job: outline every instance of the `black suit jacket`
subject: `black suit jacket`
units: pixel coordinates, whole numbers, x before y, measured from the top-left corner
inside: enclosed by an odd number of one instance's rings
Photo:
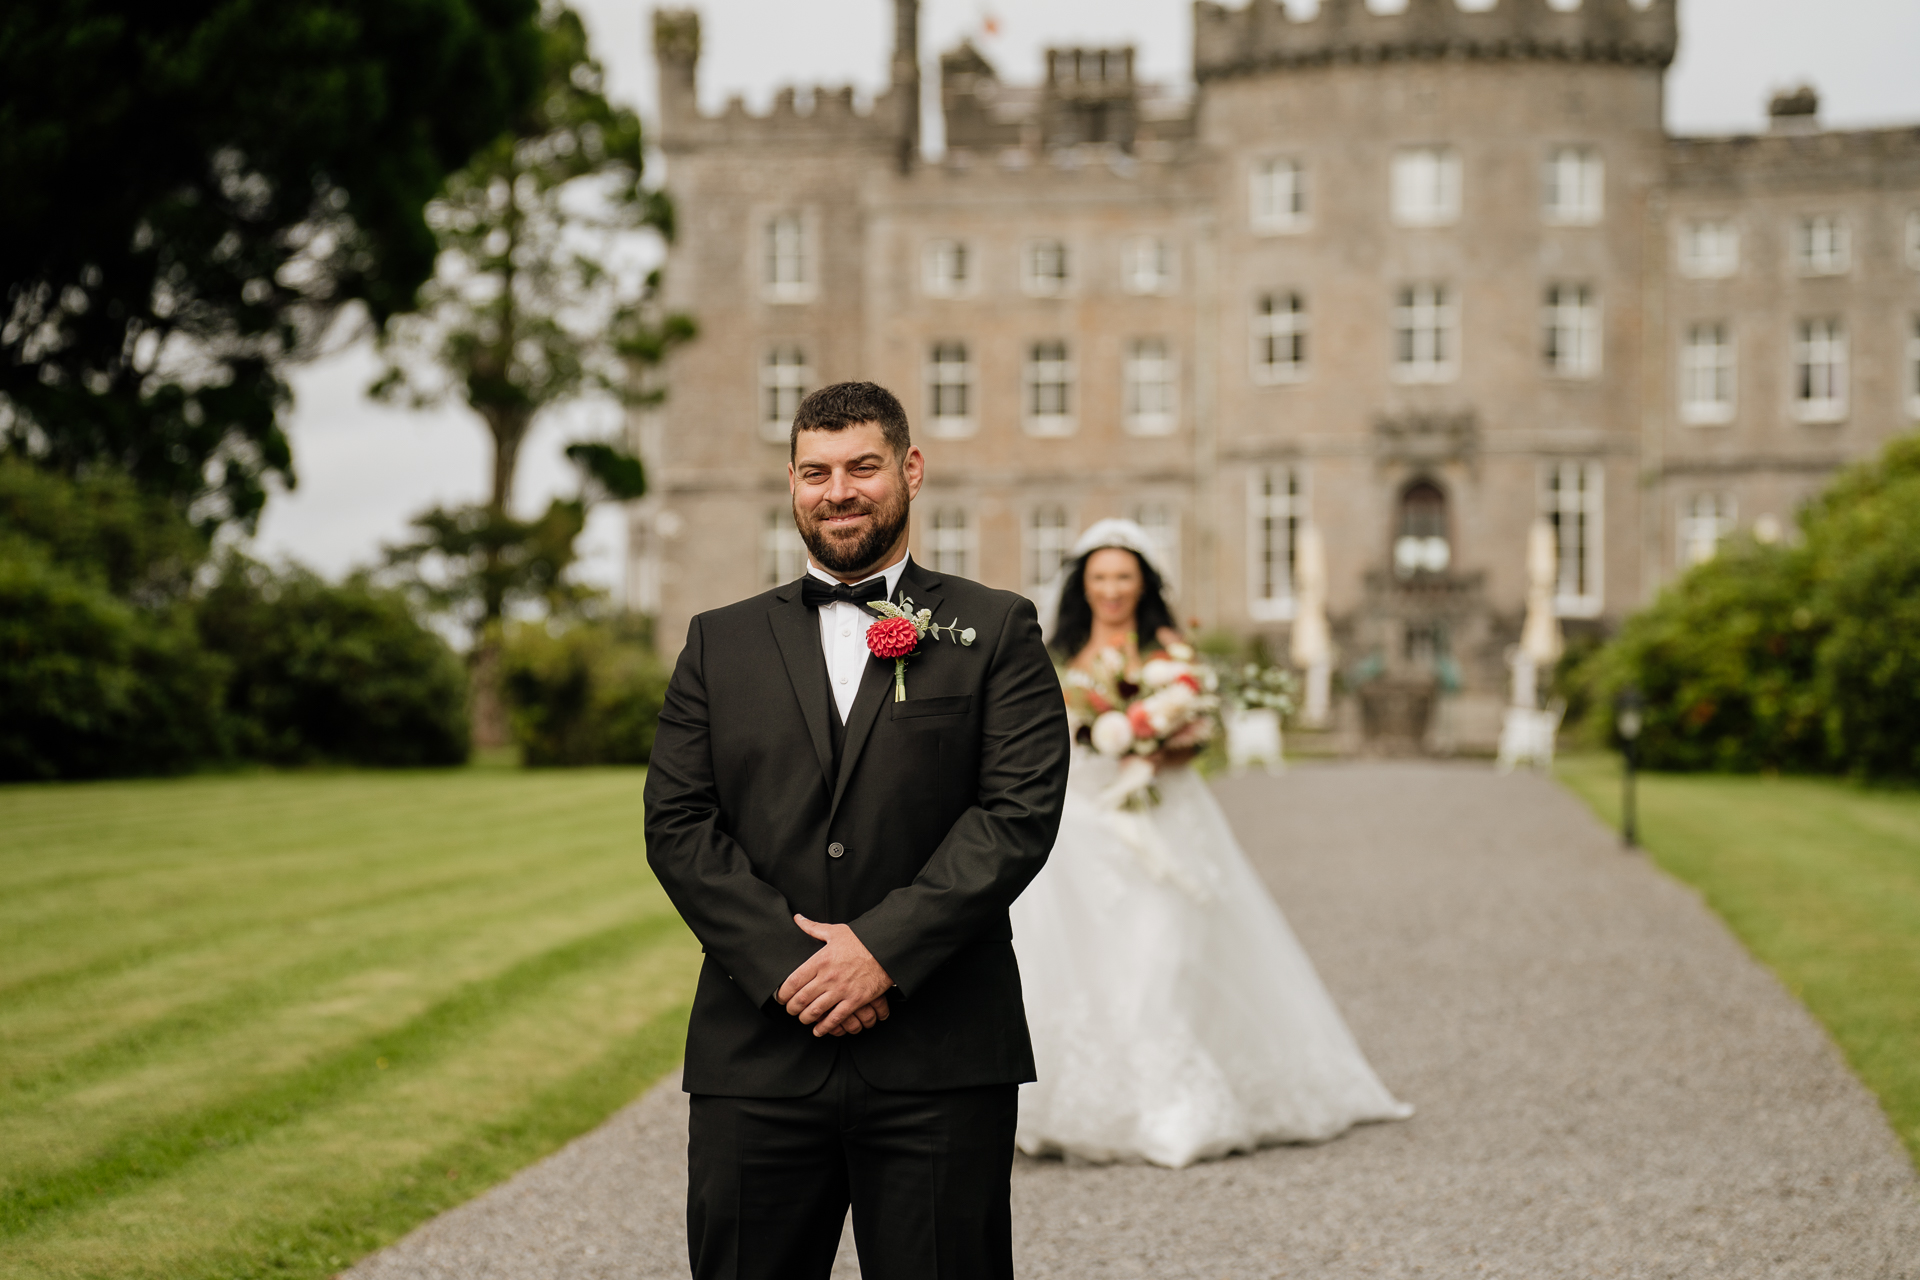
[[[909,562],[897,593],[977,634],[972,646],[928,638],[907,665],[907,700],[893,701],[893,662],[869,658],[834,769],[833,708],[816,612],[802,604],[798,581],[693,619],[666,696],[645,789],[648,862],[706,951],[689,1028],[683,1084],[690,1093],[795,1098],[819,1088],[843,1044],[866,1081],[885,1090],[935,1090],[1032,1080],[1034,1071],[1007,908],[1041,868],[1056,838],[1071,747],[1060,689],[1029,600],[963,579],[935,574]],[[820,922],[848,924],[896,982],[889,1021],[844,1040],[818,1036],[770,1001],[786,978],[821,945],[792,923],[796,911]]]

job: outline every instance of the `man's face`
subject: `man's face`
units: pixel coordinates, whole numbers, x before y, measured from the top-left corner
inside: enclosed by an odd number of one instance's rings
[[[796,525],[816,564],[851,582],[891,563],[906,538],[909,505],[922,483],[923,460],[918,448],[911,448],[903,462],[895,459],[878,423],[868,422],[833,431],[800,431],[789,475]]]

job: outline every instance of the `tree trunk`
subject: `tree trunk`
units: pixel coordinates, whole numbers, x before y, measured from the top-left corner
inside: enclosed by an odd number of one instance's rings
[[[517,468],[517,457],[529,430],[532,414],[524,409],[482,407],[480,411],[493,438],[494,450],[491,506],[497,515],[509,515]]]
[[[501,677],[504,657],[503,604],[490,590],[485,599],[483,616],[476,632],[470,667],[470,711],[473,741],[479,749],[498,749],[511,744],[507,704]],[[509,518],[518,454],[528,432],[532,415],[523,409],[480,408],[494,441],[491,511],[496,518]],[[486,573],[491,582],[497,566],[489,562]],[[498,553],[488,552],[490,562]]]
[[[483,625],[470,656],[470,719],[473,743],[477,749],[495,750],[511,745],[511,734],[503,686],[504,640],[500,624],[495,621]]]

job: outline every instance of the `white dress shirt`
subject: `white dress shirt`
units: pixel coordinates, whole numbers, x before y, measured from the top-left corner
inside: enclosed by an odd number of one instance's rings
[[[870,657],[865,640],[867,629],[879,616],[870,609],[846,602],[835,602],[818,610],[821,639],[831,688],[841,721],[845,723],[849,718],[865,668]],[[901,576],[909,560],[905,555],[881,573],[860,581],[885,578],[889,600],[897,592]],[[841,581],[809,561],[807,573],[824,582],[838,586]]]

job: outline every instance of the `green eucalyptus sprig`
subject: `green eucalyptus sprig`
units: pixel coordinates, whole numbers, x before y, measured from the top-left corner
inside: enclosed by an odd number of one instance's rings
[[[930,609],[914,610],[912,598],[903,596],[899,606],[885,600],[868,602],[868,607],[881,616],[881,620],[870,626],[867,637],[868,648],[875,656],[894,661],[895,670],[895,701],[905,701],[904,677],[906,660],[918,651],[920,644],[929,636],[970,647],[977,635],[973,628],[959,629],[958,618],[944,627],[934,622]],[[894,623],[905,623],[904,629]]]

